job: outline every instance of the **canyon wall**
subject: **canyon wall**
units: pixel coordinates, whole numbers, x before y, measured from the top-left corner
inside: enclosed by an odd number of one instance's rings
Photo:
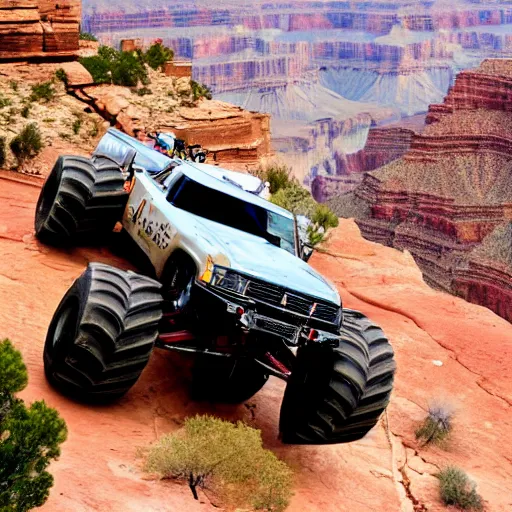
[[[477,70],[461,72],[443,104],[432,106],[427,117],[427,126],[423,133],[413,135],[410,149],[402,158],[366,175],[355,192],[332,199],[329,204],[341,215],[355,217],[365,237],[412,253],[430,283],[442,289],[460,294],[468,300],[488,307],[512,322],[512,263],[510,259],[512,245],[510,224],[512,214],[512,60],[491,60],[484,62]]]
[[[0,0],[0,59],[20,59],[34,57],[72,57],[78,52],[79,42],[79,29],[81,13],[81,0],[61,0],[57,2],[48,0]]]
[[[281,158],[292,167],[295,175],[306,187],[314,186],[320,199],[357,186],[363,178],[354,174],[374,169],[372,157],[379,166],[401,156],[407,143],[401,131],[387,132],[396,135],[396,151],[389,151],[388,136],[384,136],[381,157],[373,139],[366,141],[370,128],[380,128],[392,121],[426,113],[430,104],[441,103],[457,73],[464,69],[478,66],[485,57],[512,56],[511,34],[512,10],[498,3],[482,5],[471,0],[458,0],[447,5],[443,2],[396,0],[391,3],[361,0],[350,2],[294,0],[284,3],[263,2],[259,0],[216,2],[212,0],[186,0],[178,5],[162,0],[149,1],[119,0],[84,0],[83,30],[95,33],[102,42],[118,46],[123,38],[139,37],[146,45],[158,37],[174,49],[177,57],[193,61],[193,78],[209,86],[216,97],[244,108],[272,115],[271,129],[274,146]]]

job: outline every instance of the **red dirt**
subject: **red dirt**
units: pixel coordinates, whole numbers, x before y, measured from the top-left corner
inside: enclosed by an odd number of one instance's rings
[[[186,486],[145,479],[136,456],[137,448],[149,445],[159,435],[177,429],[185,417],[199,412],[246,420],[263,431],[265,443],[292,466],[296,473],[296,491],[289,510],[293,512],[323,512],[412,511],[424,504],[430,510],[444,510],[437,497],[434,471],[450,462],[462,466],[476,482],[490,512],[512,510],[512,449],[509,441],[512,431],[510,405],[512,401],[512,330],[511,325],[485,309],[430,289],[423,282],[419,271],[409,255],[362,240],[353,221],[343,221],[326,246],[326,254],[316,254],[311,263],[337,284],[347,306],[362,310],[385,329],[397,352],[398,368],[396,388],[387,416],[364,440],[348,445],[317,447],[282,446],[277,439],[279,407],[284,384],[273,378],[249,404],[236,407],[194,402],[188,396],[189,360],[157,351],[138,384],[120,403],[106,407],[81,406],[55,393],[45,381],[42,364],[42,349],[48,324],[61,296],[89,261],[103,261],[126,268],[130,265],[104,249],[55,250],[43,246],[33,239],[33,218],[39,187],[16,182],[1,175],[0,184],[0,334],[11,339],[23,353],[31,381],[22,396],[27,400],[44,399],[59,410],[69,426],[69,438],[63,447],[61,459],[50,467],[57,481],[43,512],[136,511],[210,511],[214,509],[204,494],[201,503],[195,502]],[[423,418],[429,401],[442,398],[456,408],[456,429],[448,451],[420,448],[413,437],[417,422]],[[435,366],[432,361],[442,361],[443,366]]]

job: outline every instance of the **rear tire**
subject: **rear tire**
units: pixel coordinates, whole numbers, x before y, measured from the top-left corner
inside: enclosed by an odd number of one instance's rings
[[[35,223],[36,236],[42,241],[54,245],[61,245],[69,243],[78,235],[82,237],[111,232],[117,222],[121,220],[129,195],[124,189],[125,178],[119,166],[110,160],[103,158],[90,159],[77,156],[60,156],[54,166],[41,191],[36,208]]]
[[[330,354],[320,346],[307,347],[304,353],[299,353],[286,390],[281,411],[280,428],[283,442],[301,444],[326,444],[351,442],[361,438],[374,427],[382,413],[388,405],[393,385],[394,372],[396,368],[392,347],[381,329],[362,314],[356,311],[344,309],[344,322],[340,332],[342,340],[338,349],[333,349]],[[347,393],[352,387],[333,388],[333,382],[342,380],[346,377],[337,370],[344,350],[344,340],[357,340],[364,345],[368,357],[366,378],[361,390],[361,375],[356,389],[362,393]],[[348,399],[353,407],[349,412],[342,407]],[[321,378],[322,372],[330,376],[330,381]],[[321,354],[320,358],[312,354],[316,351]]]
[[[192,398],[199,400],[234,404],[243,403],[249,399],[262,389],[269,377],[261,366],[249,359],[233,359],[229,358],[223,359],[213,356],[198,356],[193,369]]]
[[[149,360],[158,332],[158,324],[162,315],[161,304],[160,284],[146,277],[93,262],[75,282],[63,298],[50,324],[44,348],[44,366],[47,379],[56,388],[65,394],[86,401],[110,401],[123,395],[135,384]]]

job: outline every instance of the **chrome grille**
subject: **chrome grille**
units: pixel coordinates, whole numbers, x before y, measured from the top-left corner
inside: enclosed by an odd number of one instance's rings
[[[246,290],[245,295],[257,301],[263,302],[267,304],[282,308],[291,312],[332,323],[336,322],[337,317],[340,307],[332,303],[322,302],[315,298],[293,292],[272,284],[251,280]],[[314,304],[316,305],[311,315]]]

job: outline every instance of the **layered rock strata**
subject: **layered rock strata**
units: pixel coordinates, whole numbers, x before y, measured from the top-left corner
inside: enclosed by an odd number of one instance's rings
[[[512,263],[509,258],[497,258],[498,253],[509,254],[512,246],[510,224],[512,217],[512,60],[486,60],[478,70],[461,72],[443,104],[432,106],[427,119],[429,124],[423,133],[413,137],[410,150],[404,157],[368,174],[353,195],[340,196],[330,202],[340,215],[355,216],[365,238],[412,252],[430,283],[447,291],[456,292],[471,301],[488,307],[512,322]]]
[[[79,28],[81,12],[81,0],[61,0],[57,2],[48,0],[0,0],[0,59],[20,59],[32,57],[67,56],[71,57],[78,51],[79,43]]]

